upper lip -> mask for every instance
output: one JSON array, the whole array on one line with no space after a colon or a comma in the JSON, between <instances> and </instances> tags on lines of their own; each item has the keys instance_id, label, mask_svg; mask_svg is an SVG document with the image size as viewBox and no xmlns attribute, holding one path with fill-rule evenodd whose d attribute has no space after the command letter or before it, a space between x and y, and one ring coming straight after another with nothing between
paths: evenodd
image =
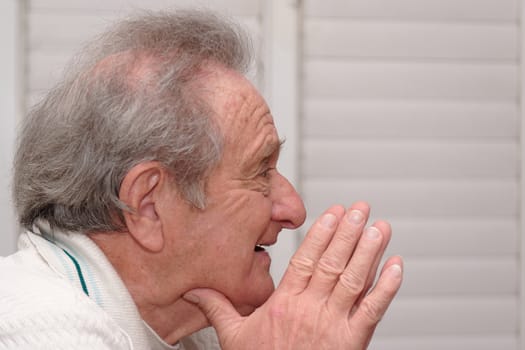
<instances>
[{"instance_id":1,"label":"upper lip","mask_svg":"<svg viewBox=\"0 0 525 350\"><path fill-rule=\"evenodd\" d=\"M267 241L261 242L256 243L257 246L270 246L275 244L276 242L276 240L274 240L270 242Z\"/></svg>"},{"instance_id":2,"label":"upper lip","mask_svg":"<svg viewBox=\"0 0 525 350\"><path fill-rule=\"evenodd\" d=\"M270 239L262 239L256 243L256 245L265 246L269 246L273 245L277 242L277 238L278 232L275 236Z\"/></svg>"},{"instance_id":3,"label":"upper lip","mask_svg":"<svg viewBox=\"0 0 525 350\"><path fill-rule=\"evenodd\" d=\"M279 227L277 231L276 229L276 232L272 234L267 234L262 237L260 237L259 241L257 241L255 245L264 246L270 246L274 245L277 241L278 236L282 229L282 227Z\"/></svg>"}]
</instances>

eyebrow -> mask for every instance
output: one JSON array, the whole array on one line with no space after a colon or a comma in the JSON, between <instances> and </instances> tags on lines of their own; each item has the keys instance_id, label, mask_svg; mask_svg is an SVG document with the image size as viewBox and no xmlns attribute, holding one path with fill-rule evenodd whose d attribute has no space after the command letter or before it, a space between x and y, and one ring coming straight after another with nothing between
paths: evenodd
<instances>
[{"instance_id":1,"label":"eyebrow","mask_svg":"<svg viewBox=\"0 0 525 350\"><path fill-rule=\"evenodd\" d=\"M272 148L268 148L268 151L265 156L262 160L262 163L268 163L272 157L274 157L278 158L281 151L282 151L284 143L286 142L286 139L280 139L278 143L277 144L273 143L270 147Z\"/></svg>"},{"instance_id":2,"label":"eyebrow","mask_svg":"<svg viewBox=\"0 0 525 350\"><path fill-rule=\"evenodd\" d=\"M286 141L286 139L285 138L281 138L280 140L279 138L279 143L277 151L279 151L280 152L283 148Z\"/></svg>"},{"instance_id":3,"label":"eyebrow","mask_svg":"<svg viewBox=\"0 0 525 350\"><path fill-rule=\"evenodd\" d=\"M279 141L277 144L273 144L271 149L271 153L269 153L268 157L270 157L276 153L279 155L283 148L286 141L286 139L282 138L284 139L279 139Z\"/></svg>"}]
</instances>

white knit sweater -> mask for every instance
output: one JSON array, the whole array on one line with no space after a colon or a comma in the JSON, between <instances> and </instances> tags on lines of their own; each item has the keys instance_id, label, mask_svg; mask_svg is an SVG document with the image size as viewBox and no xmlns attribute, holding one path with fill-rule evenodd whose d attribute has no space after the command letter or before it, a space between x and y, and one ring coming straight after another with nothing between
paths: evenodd
<instances>
[{"instance_id":1,"label":"white knit sweater","mask_svg":"<svg viewBox=\"0 0 525 350\"><path fill-rule=\"evenodd\" d=\"M172 346L165 343L141 318L135 304L121 279L103 253L92 240L83 234L55 232L49 234L49 229L41 225L38 234L30 232L23 233L19 240L19 252L4 258L0 257L0 349L33 350L43 349L108 350L159 350L170 349L187 350L220 349L214 330L210 328L200 331Z\"/></svg>"}]
</instances>

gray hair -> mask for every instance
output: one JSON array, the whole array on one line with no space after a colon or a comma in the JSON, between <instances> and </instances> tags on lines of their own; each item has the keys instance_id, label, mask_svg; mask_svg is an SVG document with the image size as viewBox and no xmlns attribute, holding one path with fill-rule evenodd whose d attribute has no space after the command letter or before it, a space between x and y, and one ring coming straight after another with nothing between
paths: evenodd
<instances>
[{"instance_id":1,"label":"gray hair","mask_svg":"<svg viewBox=\"0 0 525 350\"><path fill-rule=\"evenodd\" d=\"M142 162L153 160L158 161L168 170L184 199L200 209L205 206L205 186L208 174L220 159L222 151L222 134L211 116L211 110L193 84L204 66L210 63L216 63L245 75L251 62L251 51L248 37L239 26L210 12L185 10L170 13L160 12L145 12L120 22L92 42L72 61L63 81L53 88L42 101L31 110L22 127L15 156L13 193L20 223L29 229L37 219L44 219L52 226L60 229L87 232L118 230L124 229L123 210L133 210L119 200L119 190L123 178L132 167Z\"/></svg>"}]
</instances>

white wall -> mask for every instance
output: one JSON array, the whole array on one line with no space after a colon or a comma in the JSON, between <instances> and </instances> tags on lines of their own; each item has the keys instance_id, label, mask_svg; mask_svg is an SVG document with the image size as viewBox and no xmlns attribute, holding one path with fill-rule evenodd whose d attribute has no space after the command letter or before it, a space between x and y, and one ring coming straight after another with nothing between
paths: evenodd
<instances>
[{"instance_id":1,"label":"white wall","mask_svg":"<svg viewBox=\"0 0 525 350\"><path fill-rule=\"evenodd\" d=\"M0 218L1 225L0 238L0 256L10 253L15 249L17 227L11 200L10 189L11 164L13 155L15 138L15 131L20 109L19 82L20 78L18 74L20 57L18 50L19 41L18 0L5 0L0 3L0 41L2 48L0 59L0 115L2 119L2 127L0 131Z\"/></svg>"}]
</instances>

